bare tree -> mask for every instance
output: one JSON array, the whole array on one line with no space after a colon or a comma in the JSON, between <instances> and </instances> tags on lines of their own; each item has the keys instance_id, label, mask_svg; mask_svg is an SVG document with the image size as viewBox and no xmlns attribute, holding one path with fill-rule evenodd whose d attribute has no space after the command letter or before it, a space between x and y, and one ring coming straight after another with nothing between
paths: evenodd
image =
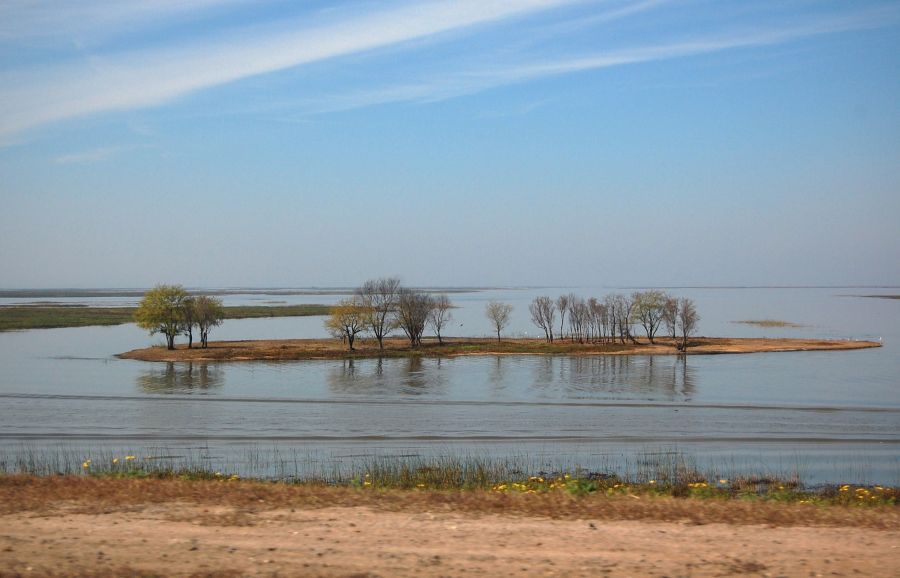
<instances>
[{"instance_id":1,"label":"bare tree","mask_svg":"<svg viewBox=\"0 0 900 578\"><path fill-rule=\"evenodd\" d=\"M383 339L393 328L392 322L394 314L397 308L401 288L399 279L395 277L367 280L357 291L357 295L362 299L361 303L368 311L368 325L378 342L380 350L384 348Z\"/></svg>"},{"instance_id":2,"label":"bare tree","mask_svg":"<svg viewBox=\"0 0 900 578\"><path fill-rule=\"evenodd\" d=\"M545 337L548 342L552 343L554 338L553 333L553 327L555 320L556 307L553 300L548 295L535 298L529 306L532 321L545 332Z\"/></svg>"},{"instance_id":3,"label":"bare tree","mask_svg":"<svg viewBox=\"0 0 900 578\"><path fill-rule=\"evenodd\" d=\"M569 307L569 296L564 295L560 295L556 301L556 305L558 310L560 314L560 324L559 337L560 339L564 338L564 326L566 314Z\"/></svg>"},{"instance_id":4,"label":"bare tree","mask_svg":"<svg viewBox=\"0 0 900 578\"><path fill-rule=\"evenodd\" d=\"M589 310L587 303L582 298L571 295L569 297L569 320L570 334L572 339L584 343L586 324L588 322Z\"/></svg>"},{"instance_id":5,"label":"bare tree","mask_svg":"<svg viewBox=\"0 0 900 578\"><path fill-rule=\"evenodd\" d=\"M665 305L668 297L664 292L657 290L650 290L646 291L633 293L632 297L633 307L633 314L641 323L651 344L654 343L654 337L659 327L663 320Z\"/></svg>"},{"instance_id":6,"label":"bare tree","mask_svg":"<svg viewBox=\"0 0 900 578\"><path fill-rule=\"evenodd\" d=\"M453 306L447 294L439 294L433 297L433 306L428 316L428 322L435 332L440 344L443 344L441 331L452 318L452 314L451 310Z\"/></svg>"},{"instance_id":7,"label":"bare tree","mask_svg":"<svg viewBox=\"0 0 900 578\"><path fill-rule=\"evenodd\" d=\"M356 335L366 330L369 320L369 311L358 295L352 298L342 300L330 308L330 315L325 321L325 326L332 335L348 344L349 350L353 352Z\"/></svg>"},{"instance_id":8,"label":"bare tree","mask_svg":"<svg viewBox=\"0 0 900 578\"><path fill-rule=\"evenodd\" d=\"M677 335L678 321L680 310L679 300L676 298L668 296L664 304L663 311L663 321L666 325L667 331L674 343Z\"/></svg>"},{"instance_id":9,"label":"bare tree","mask_svg":"<svg viewBox=\"0 0 900 578\"><path fill-rule=\"evenodd\" d=\"M616 302L614 295L606 295L604 299L604 304L606 308L609 327L609 342L614 344L616 337L618 324L618 320Z\"/></svg>"},{"instance_id":10,"label":"bare tree","mask_svg":"<svg viewBox=\"0 0 900 578\"><path fill-rule=\"evenodd\" d=\"M595 298L589 298L588 304L594 330L594 341L601 341L606 338L608 320L607 309L605 305L601 303Z\"/></svg>"},{"instance_id":11,"label":"bare tree","mask_svg":"<svg viewBox=\"0 0 900 578\"><path fill-rule=\"evenodd\" d=\"M411 347L418 347L421 343L421 338L430 314L434 306L434 302L431 296L423 292L405 288L400 288L395 318L397 324L404 332L410 341Z\"/></svg>"},{"instance_id":12,"label":"bare tree","mask_svg":"<svg viewBox=\"0 0 900 578\"><path fill-rule=\"evenodd\" d=\"M633 301L622 294L614 294L607 297L607 302L611 309L615 318L616 327L621 342L623 345L628 338L632 343L637 343L631 332Z\"/></svg>"},{"instance_id":13,"label":"bare tree","mask_svg":"<svg viewBox=\"0 0 900 578\"><path fill-rule=\"evenodd\" d=\"M683 298L679 300L678 325L682 335L681 342L678 346L678 351L686 351L688 344L688 339L695 331L700 318L698 313L692 300L687 298Z\"/></svg>"},{"instance_id":14,"label":"bare tree","mask_svg":"<svg viewBox=\"0 0 900 578\"><path fill-rule=\"evenodd\" d=\"M495 327L499 344L500 340L501 330L507 326L509 322L511 312L514 308L510 305L495 301L490 301L486 307L486 315Z\"/></svg>"}]
</instances>

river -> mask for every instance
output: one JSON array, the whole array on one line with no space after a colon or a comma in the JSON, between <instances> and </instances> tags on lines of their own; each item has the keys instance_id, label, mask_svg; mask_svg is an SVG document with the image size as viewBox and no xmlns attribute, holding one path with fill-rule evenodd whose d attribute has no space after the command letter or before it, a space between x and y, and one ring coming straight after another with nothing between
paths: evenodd
<instances>
[{"instance_id":1,"label":"river","mask_svg":"<svg viewBox=\"0 0 900 578\"><path fill-rule=\"evenodd\" d=\"M648 462L682 459L700 469L726 476L756 474L800 477L805 483L900 483L900 300L866 298L859 295L898 293L889 289L827 288L671 289L672 294L694 298L702 318L698 333L709 336L792 337L883 340L884 347L868 350L704 356L545 357L541 356L493 356L440 359L387 359L189 364L155 363L115 359L114 354L160 342L133 325L42 330L0 333L0 461L8 470L21 455L62 454L85 458L129 454L173 461L193 460L246 475L299 475L351 469L374 457L414 460L451 456L517 460L535 471L580 467L590 470L636 471ZM483 310L493 298L515 306L508 336L538 335L528 316L528 304L535 295L570 293L599 296L633 289L599 288L551 288L543 289L494 289L450 294L457 307L448 335L481 336L492 332ZM231 320L213 332L211 339L301 338L325 336L321 317ZM254 293L225 295L225 304L331 303L340 295L291 295ZM130 305L135 298L81 296L70 303ZM733 322L748 319L784 319L802 327L764 328ZM0 298L0 304L37 300Z\"/></svg>"}]
</instances>

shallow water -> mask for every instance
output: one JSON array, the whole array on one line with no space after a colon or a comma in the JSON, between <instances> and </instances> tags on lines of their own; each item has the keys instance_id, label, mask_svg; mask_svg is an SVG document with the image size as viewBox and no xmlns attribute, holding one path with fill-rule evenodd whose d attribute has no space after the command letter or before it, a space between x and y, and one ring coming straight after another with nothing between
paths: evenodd
<instances>
[{"instance_id":1,"label":"shallow water","mask_svg":"<svg viewBox=\"0 0 900 578\"><path fill-rule=\"evenodd\" d=\"M724 473L798 474L807 482L900 483L900 332L897 328L900 301L853 297L878 291L853 289L696 289L671 291L694 298L703 317L699 330L703 335L776 336L883 339L886 346L873 350L708 356L541 357L523 356L211 364L151 363L115 359L114 353L158 342L132 325L0 333L0 454L63 449L87 457L101 451L209 458L244 473L276 473L288 455L296 472L347 466L372 456L426 457L452 455L523 459L541 468L582 466L591 469L632 467L649 456L681 453L700 467ZM490 331L482 312L488 299L501 299L516 307L509 335L534 335L526 304L537 294L577 293L601 296L614 289L548 289L540 290L498 290L456 294L452 335L487 335ZM322 337L322 318L230 320L213 334L214 339ZM779 318L804 325L800 328L762 328L732 323L739 319ZM297 296L307 302L331 302L339 296ZM253 296L254 300L289 300L296 296Z\"/></svg>"}]
</instances>

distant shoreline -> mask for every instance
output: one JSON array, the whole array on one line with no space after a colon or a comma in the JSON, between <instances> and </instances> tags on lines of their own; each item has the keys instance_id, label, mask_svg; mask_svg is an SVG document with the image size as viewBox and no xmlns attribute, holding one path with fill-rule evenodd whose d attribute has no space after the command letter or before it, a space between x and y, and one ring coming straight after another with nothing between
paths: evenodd
<instances>
[{"instance_id":1,"label":"distant shoreline","mask_svg":"<svg viewBox=\"0 0 900 578\"><path fill-rule=\"evenodd\" d=\"M385 350L380 350L375 340L358 340L355 351L349 351L345 345L335 339L301 339L228 341L210 342L207 349L188 348L182 343L174 350L157 347L138 349L119 354L118 358L148 361L172 362L273 361L340 359L443 357L457 357L471 355L546 355L569 356L614 355L678 355L669 338L656 338L656 344L641 343L611 344L606 343L586 344L558 340L552 344L539 339L507 338L498 343L495 338L444 338L445 344L439 344L436 339L426 339L420 348L410 348L406 339L392 338L385 341ZM739 354L749 353L846 350L880 347L880 342L809 339L729 338L695 337L690 340L689 355Z\"/></svg>"},{"instance_id":2,"label":"distant shoreline","mask_svg":"<svg viewBox=\"0 0 900 578\"><path fill-rule=\"evenodd\" d=\"M0 298L95 298L120 297L139 298L143 296L148 289L144 288L75 289L60 288L58 289L0 289ZM354 293L356 287L311 287L307 288L187 288L188 294L221 296L236 295L292 296L305 296L349 295ZM461 293L479 292L487 290L504 289L503 287L422 287L424 292Z\"/></svg>"}]
</instances>

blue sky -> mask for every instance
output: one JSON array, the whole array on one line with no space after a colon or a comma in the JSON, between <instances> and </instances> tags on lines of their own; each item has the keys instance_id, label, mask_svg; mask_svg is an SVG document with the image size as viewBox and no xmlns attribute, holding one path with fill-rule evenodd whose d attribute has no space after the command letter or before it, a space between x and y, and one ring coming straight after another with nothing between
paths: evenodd
<instances>
[{"instance_id":1,"label":"blue sky","mask_svg":"<svg viewBox=\"0 0 900 578\"><path fill-rule=\"evenodd\" d=\"M42 2L7 0L0 13L0 287L139 287L165 281L197 286L350 286L372 276L394 274L414 285L633 285L900 284L900 2L641 0L575 0L355 2L204 0Z\"/></svg>"}]
</instances>

